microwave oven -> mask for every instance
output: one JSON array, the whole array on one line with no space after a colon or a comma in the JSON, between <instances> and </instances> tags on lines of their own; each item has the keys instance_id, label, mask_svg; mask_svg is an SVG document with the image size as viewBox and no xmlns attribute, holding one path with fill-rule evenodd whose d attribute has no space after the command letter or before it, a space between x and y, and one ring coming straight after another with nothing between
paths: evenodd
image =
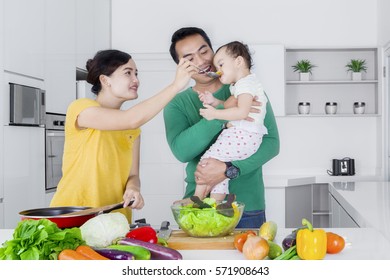
<instances>
[{"instance_id":1,"label":"microwave oven","mask_svg":"<svg viewBox=\"0 0 390 280\"><path fill-rule=\"evenodd\" d=\"M45 91L41 89L37 88L13 83L9 83L10 87L10 125L42 126L42 128L45 124L45 116L46 112L45 103Z\"/></svg>"}]
</instances>

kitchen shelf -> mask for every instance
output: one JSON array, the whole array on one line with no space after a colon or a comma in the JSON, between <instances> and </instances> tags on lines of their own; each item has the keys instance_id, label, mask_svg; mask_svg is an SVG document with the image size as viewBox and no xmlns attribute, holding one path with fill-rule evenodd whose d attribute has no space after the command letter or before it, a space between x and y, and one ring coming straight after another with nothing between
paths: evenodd
<instances>
[{"instance_id":1,"label":"kitchen shelf","mask_svg":"<svg viewBox=\"0 0 390 280\"><path fill-rule=\"evenodd\" d=\"M379 86L378 75L378 48L311 48L307 49L299 48L295 49L287 47L285 55L285 115L290 116L298 116L298 104L301 102L310 102L310 115L303 115L306 117L318 116L319 117L362 117L361 115L353 114L353 106L354 102L365 102L366 106L364 116L378 116L380 109L378 91ZM293 71L292 65L302 59L309 59L316 67L312 69L311 80L307 81L299 81L299 73ZM346 71L345 65L352 59L365 59L367 66L367 72L363 72L362 80L352 80L351 73ZM337 114L333 115L326 115L324 109L326 102L337 102Z\"/></svg>"},{"instance_id":2,"label":"kitchen shelf","mask_svg":"<svg viewBox=\"0 0 390 280\"><path fill-rule=\"evenodd\" d=\"M363 118L381 117L381 114L324 114L326 113L321 114L317 113L318 114L289 114L285 116L287 117L306 118L312 118L319 117L324 118L322 117L329 118L340 118L344 117Z\"/></svg>"},{"instance_id":3,"label":"kitchen shelf","mask_svg":"<svg viewBox=\"0 0 390 280\"><path fill-rule=\"evenodd\" d=\"M378 80L362 80L358 81L348 80L320 80L312 81L314 80L308 81L304 81L290 80L285 83L288 85L302 85L306 84L307 85L326 84L374 84L378 83Z\"/></svg>"},{"instance_id":4,"label":"kitchen shelf","mask_svg":"<svg viewBox=\"0 0 390 280\"><path fill-rule=\"evenodd\" d=\"M331 215L332 213L328 211L316 211L311 214L314 216L324 216Z\"/></svg>"}]
</instances>

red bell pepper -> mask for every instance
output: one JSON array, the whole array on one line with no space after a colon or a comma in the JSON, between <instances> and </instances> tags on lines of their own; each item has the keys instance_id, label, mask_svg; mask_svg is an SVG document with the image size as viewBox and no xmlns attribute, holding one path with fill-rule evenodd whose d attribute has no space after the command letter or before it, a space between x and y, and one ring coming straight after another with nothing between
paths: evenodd
<instances>
[{"instance_id":1,"label":"red bell pepper","mask_svg":"<svg viewBox=\"0 0 390 280\"><path fill-rule=\"evenodd\" d=\"M158 239L156 231L151 227L149 226L144 226L133 229L126 234L127 239L128 238L131 238L139 240L146 242L149 242L155 244L157 243Z\"/></svg>"}]
</instances>

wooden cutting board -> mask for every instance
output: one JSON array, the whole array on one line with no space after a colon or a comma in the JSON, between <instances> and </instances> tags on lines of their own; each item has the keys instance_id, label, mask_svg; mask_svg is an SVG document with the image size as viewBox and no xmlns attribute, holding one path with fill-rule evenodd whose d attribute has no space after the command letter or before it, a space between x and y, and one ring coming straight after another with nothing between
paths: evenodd
<instances>
[{"instance_id":1,"label":"wooden cutting board","mask_svg":"<svg viewBox=\"0 0 390 280\"><path fill-rule=\"evenodd\" d=\"M191 237L181 230L173 230L169 239L168 240L168 247L178 250L231 250L235 249L234 244L234 236L247 230L244 229L242 230L236 230L231 234L227 236L221 237L217 237L199 238Z\"/></svg>"}]
</instances>

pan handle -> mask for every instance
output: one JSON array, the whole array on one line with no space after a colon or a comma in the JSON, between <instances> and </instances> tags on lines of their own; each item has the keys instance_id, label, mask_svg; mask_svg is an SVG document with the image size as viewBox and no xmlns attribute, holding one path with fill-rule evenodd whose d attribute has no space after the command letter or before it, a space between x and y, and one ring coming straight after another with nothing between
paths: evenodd
<instances>
[{"instance_id":1,"label":"pan handle","mask_svg":"<svg viewBox=\"0 0 390 280\"><path fill-rule=\"evenodd\" d=\"M120 203L115 206L111 208L104 210L103 210L98 214L104 213L108 213L114 210L120 209L123 208L123 203ZM131 206L134 202L134 200L130 201L130 202L128 206Z\"/></svg>"}]
</instances>

